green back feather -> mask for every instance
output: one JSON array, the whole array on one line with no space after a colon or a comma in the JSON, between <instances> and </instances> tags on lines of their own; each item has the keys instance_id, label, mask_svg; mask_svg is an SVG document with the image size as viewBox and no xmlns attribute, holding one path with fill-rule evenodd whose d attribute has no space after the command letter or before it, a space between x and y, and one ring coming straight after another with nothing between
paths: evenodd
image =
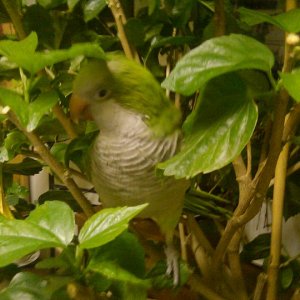
<instances>
[{"instance_id":1,"label":"green back feather","mask_svg":"<svg viewBox=\"0 0 300 300\"><path fill-rule=\"evenodd\" d=\"M115 99L121 105L126 108L144 115L144 121L153 131L155 135L160 136L168 135L179 127L181 119L181 113L166 96L164 91L154 77L147 69L133 61L129 60L122 55L113 53L107 55L107 61L95 60L88 62L81 70L74 83L74 91L92 96L95 91L100 87L111 91L111 97Z\"/></svg>"}]
</instances>

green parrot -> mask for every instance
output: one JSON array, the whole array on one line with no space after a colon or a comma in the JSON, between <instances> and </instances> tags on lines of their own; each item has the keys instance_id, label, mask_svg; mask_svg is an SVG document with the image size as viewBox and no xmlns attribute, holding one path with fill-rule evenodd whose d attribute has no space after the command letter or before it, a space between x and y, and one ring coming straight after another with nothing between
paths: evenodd
<instances>
[{"instance_id":1,"label":"green parrot","mask_svg":"<svg viewBox=\"0 0 300 300\"><path fill-rule=\"evenodd\" d=\"M107 55L107 60L90 60L81 68L74 82L73 89L73 94L70 101L70 108L71 118L76 119L82 118L94 120L100 131L91 149L89 170L91 179L104 207L131 206L147 203L149 204L140 215L140 217L153 219L159 226L166 239L167 273L173 275L174 285L179 282L178 255L173 244L173 233L181 215L184 197L188 184L186 180L177 180L172 177L157 176L155 168L157 164L170 158L176 154L180 147L182 139L180 128L181 118L181 113L166 96L164 91L154 77L147 69L133 61L129 60L120 54L112 53Z\"/></svg>"}]
</instances>

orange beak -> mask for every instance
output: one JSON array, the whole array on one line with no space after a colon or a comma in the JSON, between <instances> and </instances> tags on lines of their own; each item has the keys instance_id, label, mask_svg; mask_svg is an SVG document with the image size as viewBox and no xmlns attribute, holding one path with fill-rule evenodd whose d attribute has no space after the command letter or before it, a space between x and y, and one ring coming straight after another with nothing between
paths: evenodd
<instances>
[{"instance_id":1,"label":"orange beak","mask_svg":"<svg viewBox=\"0 0 300 300\"><path fill-rule=\"evenodd\" d=\"M81 119L86 120L91 120L93 119L89 108L89 103L85 99L81 98L75 94L74 93L71 97L69 105L71 119L76 122L77 122Z\"/></svg>"}]
</instances>

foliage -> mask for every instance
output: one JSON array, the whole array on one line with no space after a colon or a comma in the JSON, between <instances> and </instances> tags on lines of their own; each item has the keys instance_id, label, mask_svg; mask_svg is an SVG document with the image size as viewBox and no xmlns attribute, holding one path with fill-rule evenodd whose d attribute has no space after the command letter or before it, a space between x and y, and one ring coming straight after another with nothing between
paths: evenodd
<instances>
[{"instance_id":1,"label":"foliage","mask_svg":"<svg viewBox=\"0 0 300 300\"><path fill-rule=\"evenodd\" d=\"M299 26L300 10L296 8L272 15L238 5L236 1L166 0L131 1L75 0L1 0L0 23L12 22L16 32L3 33L0 42L0 116L1 120L0 177L0 262L6 287L0 291L0 299L79 299L82 294L88 299L102 299L108 291L117 299L145 299L151 287L155 291L172 286L171 280L164 276L166 266L159 261L150 271L145 266L144 251L136 237L127 230L129 222L144 206L104 209L90 216L92 210L71 177L80 172L72 170L74 166L86 176L86 153L97 133L93 123L83 121L73 125L68 118L68 103L74 78L85 56L106 60L106 52L124 50L127 56L135 57L156 76L176 104L180 104L183 112L183 131L185 142L180 152L171 159L158 165L159 171L165 175L191 179L191 190L186 194L185 211L197 216L196 228L188 215L185 232L190 238L180 244L188 244L194 257L188 258L199 284L189 281L190 272L185 264L181 265L181 286L188 281L191 289L205 297L213 295L230 299L247 299L247 292L243 285L243 279L234 262L241 260L243 264L250 264L253 259L265 259L265 264L261 271L273 276L268 268L269 257L277 253L275 267L281 292L292 292L299 284L299 261L281 249L279 230L272 230L271 234L261 235L246 245L239 256L239 252L243 226L257 214L266 197L271 197L279 210L274 211L272 222L276 224L299 213L299 108L300 96L298 86L300 81L299 62ZM38 198L28 202L28 189L15 181L16 175L31 175L39 173L42 168L51 172L68 190L53 188ZM284 61L273 53L265 43L265 29L288 33ZM32 264L26 271L21 265L12 265L25 256L49 248L56 248L56 254ZM88 216L83 225L77 220L78 234L75 234L75 218L84 214ZM273 287L268 286L268 299L272 299ZM284 189L286 167L290 176ZM43 270L43 276L36 275L36 269ZM34 208L33 203L37 200L39 204ZM277 160L280 167L275 171ZM274 190L271 180L276 181Z\"/></svg>"}]
</instances>

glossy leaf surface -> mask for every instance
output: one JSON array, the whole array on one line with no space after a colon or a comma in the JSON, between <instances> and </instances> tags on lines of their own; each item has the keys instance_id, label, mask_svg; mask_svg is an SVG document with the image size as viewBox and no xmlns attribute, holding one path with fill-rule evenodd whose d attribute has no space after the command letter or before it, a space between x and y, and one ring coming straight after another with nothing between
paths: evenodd
<instances>
[{"instance_id":1,"label":"glossy leaf surface","mask_svg":"<svg viewBox=\"0 0 300 300\"><path fill-rule=\"evenodd\" d=\"M30 215L27 220L10 220L3 218L0 219L0 266L7 265L24 256L40 249L52 247L65 247L72 239L74 232L74 218L72 210L62 202L54 201L42 205L35 209Z\"/></svg>"},{"instance_id":2,"label":"glossy leaf surface","mask_svg":"<svg viewBox=\"0 0 300 300\"><path fill-rule=\"evenodd\" d=\"M248 9L243 7L237 9L241 16L241 20L251 26L256 25L260 23L266 22L278 27L287 32L291 32L296 33L300 31L300 25L299 21L300 15L300 9L294 9L274 16L255 10Z\"/></svg>"},{"instance_id":3,"label":"glossy leaf surface","mask_svg":"<svg viewBox=\"0 0 300 300\"><path fill-rule=\"evenodd\" d=\"M15 62L19 67L23 68L33 74L37 72L47 66L69 59L74 58L78 56L83 55L96 58L105 59L104 51L97 45L92 43L75 44L68 49L58 50L54 50L47 52L35 52L37 47L38 41L36 33L31 33L28 37L21 41L12 41L6 40L0 41L0 54L8 58L11 62Z\"/></svg>"},{"instance_id":4,"label":"glossy leaf surface","mask_svg":"<svg viewBox=\"0 0 300 300\"><path fill-rule=\"evenodd\" d=\"M207 173L223 167L232 161L242 150L250 139L256 124L258 115L256 106L247 91L247 87L243 81L235 74L231 74L221 76L209 82L209 83L199 96L197 108L188 118L184 124L185 142L182 150L175 156L169 160L157 166L164 170L164 175L175 175L175 177L192 177L200 173Z\"/></svg>"},{"instance_id":5,"label":"glossy leaf surface","mask_svg":"<svg viewBox=\"0 0 300 300\"><path fill-rule=\"evenodd\" d=\"M243 35L235 34L214 38L207 41L192 50L180 60L168 78L166 78L162 84L164 88L186 95L190 95L205 85L209 80L222 74L242 69L256 69L269 72L274 64L274 58L272 52L265 46L254 39Z\"/></svg>"},{"instance_id":6,"label":"glossy leaf surface","mask_svg":"<svg viewBox=\"0 0 300 300\"><path fill-rule=\"evenodd\" d=\"M128 226L128 222L143 210L147 205L147 204L137 206L133 207L124 207L110 208L104 209L94 215L86 221L80 232L78 237L80 244L80 248L92 248L100 246L105 244L111 241L125 230Z\"/></svg>"},{"instance_id":7,"label":"glossy leaf surface","mask_svg":"<svg viewBox=\"0 0 300 300\"><path fill-rule=\"evenodd\" d=\"M288 92L293 98L295 101L300 102L300 88L299 90L300 82L300 69L296 69L291 73L280 73L280 76L282 80L283 85Z\"/></svg>"}]
</instances>

